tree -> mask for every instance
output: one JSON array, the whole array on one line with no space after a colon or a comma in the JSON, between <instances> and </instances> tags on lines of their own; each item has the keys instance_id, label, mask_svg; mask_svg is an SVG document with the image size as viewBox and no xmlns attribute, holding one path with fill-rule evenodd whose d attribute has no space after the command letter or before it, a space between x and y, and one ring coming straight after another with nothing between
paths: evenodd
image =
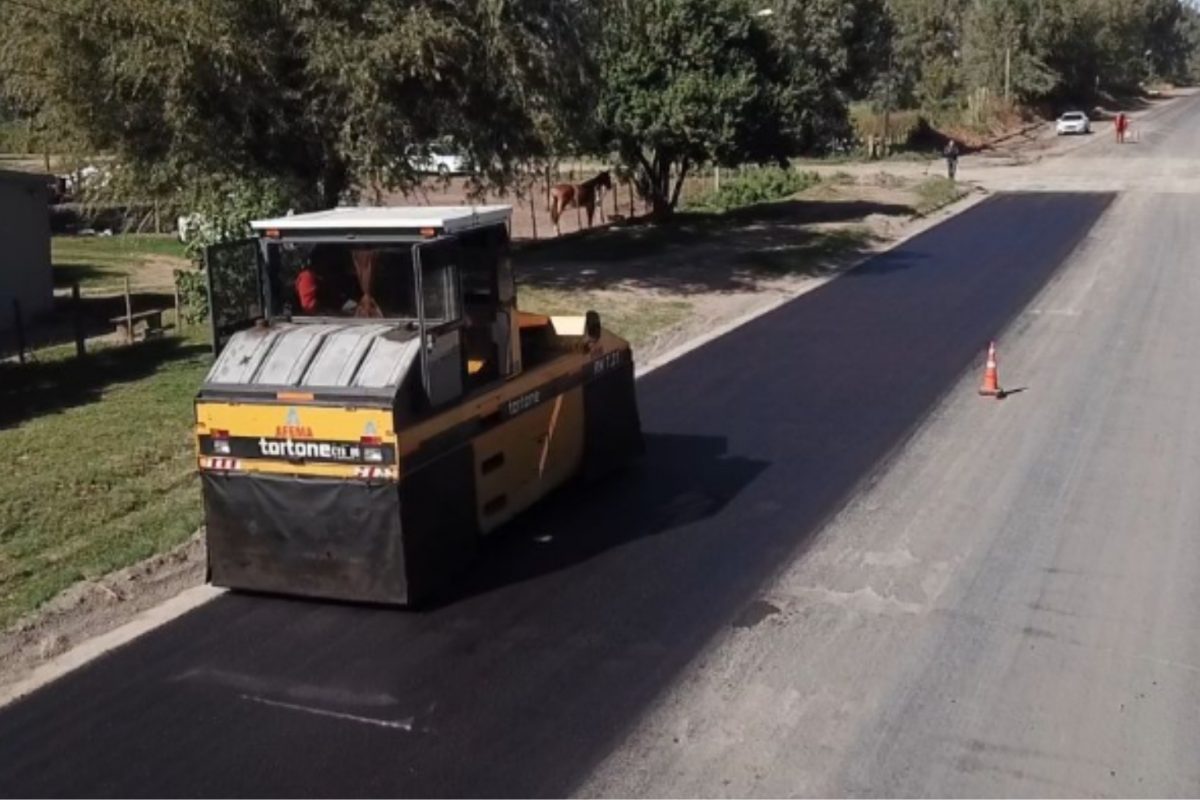
<instances>
[{"instance_id":1,"label":"tree","mask_svg":"<svg viewBox=\"0 0 1200 800\"><path fill-rule=\"evenodd\" d=\"M969 0L891 0L891 9L896 29L895 47L898 78L898 92L901 102L932 110L957 102L962 88L961 52L962 46L962 24Z\"/></svg>"},{"instance_id":2,"label":"tree","mask_svg":"<svg viewBox=\"0 0 1200 800\"><path fill-rule=\"evenodd\" d=\"M788 51L793 65L823 78L822 91L835 87L849 98L862 99L869 96L886 74L895 32L893 19L884 0L778 0L769 19L780 42Z\"/></svg>"},{"instance_id":3,"label":"tree","mask_svg":"<svg viewBox=\"0 0 1200 800\"><path fill-rule=\"evenodd\" d=\"M963 52L964 83L972 87L987 87L998 97L1007 87L1014 99L1024 102L1034 101L1046 96L1058 86L1058 76L1045 62L1044 42L1039 41L1040 13L1045 4L1030 0L978 0L969 10L964 21Z\"/></svg>"},{"instance_id":4,"label":"tree","mask_svg":"<svg viewBox=\"0 0 1200 800\"><path fill-rule=\"evenodd\" d=\"M606 9L599 55L600 91L597 106L602 141L615 152L635 176L641 194L650 200L656 217L672 213L689 170L701 164L733 165L745 162L780 162L813 142L804 138L819 128L812 117L828 113L824 107L804 119L800 115L806 89L797 82L786 55L744 0L610 0ZM831 78L814 74L811 81L818 93Z\"/></svg>"},{"instance_id":5,"label":"tree","mask_svg":"<svg viewBox=\"0 0 1200 800\"><path fill-rule=\"evenodd\" d=\"M329 206L361 185L407 188L416 180L412 156L437 138L451 137L475 160L486 183L506 184L522 162L543 155L559 127L587 113L585 87L591 84L585 39L592 29L590 5L574 0L127 0L41 0L5 8L6 24L0 32L0 89L43 124L70 133L81 152L110 152L145 193L162 193L211 175L273 181L300 206Z\"/></svg>"}]
</instances>

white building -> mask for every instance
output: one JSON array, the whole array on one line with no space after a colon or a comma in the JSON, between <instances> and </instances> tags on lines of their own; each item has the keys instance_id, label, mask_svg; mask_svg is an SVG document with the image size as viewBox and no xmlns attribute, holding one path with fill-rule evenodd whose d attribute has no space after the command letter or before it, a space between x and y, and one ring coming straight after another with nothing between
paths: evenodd
<instances>
[{"instance_id":1,"label":"white building","mask_svg":"<svg viewBox=\"0 0 1200 800\"><path fill-rule=\"evenodd\" d=\"M0 170L0 332L14 328L14 300L19 304L22 318L27 325L38 316L50 310L53 304L53 279L50 248L49 176Z\"/></svg>"}]
</instances>

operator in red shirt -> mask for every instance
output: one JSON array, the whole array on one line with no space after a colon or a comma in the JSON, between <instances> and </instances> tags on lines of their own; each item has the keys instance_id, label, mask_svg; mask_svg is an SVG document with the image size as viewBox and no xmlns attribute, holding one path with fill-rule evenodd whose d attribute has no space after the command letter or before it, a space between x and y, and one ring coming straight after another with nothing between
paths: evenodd
<instances>
[{"instance_id":1,"label":"operator in red shirt","mask_svg":"<svg viewBox=\"0 0 1200 800\"><path fill-rule=\"evenodd\" d=\"M302 312L306 314L317 314L320 307L319 297L320 293L320 283L311 263L305 263L297 276L295 283L295 289Z\"/></svg>"}]
</instances>

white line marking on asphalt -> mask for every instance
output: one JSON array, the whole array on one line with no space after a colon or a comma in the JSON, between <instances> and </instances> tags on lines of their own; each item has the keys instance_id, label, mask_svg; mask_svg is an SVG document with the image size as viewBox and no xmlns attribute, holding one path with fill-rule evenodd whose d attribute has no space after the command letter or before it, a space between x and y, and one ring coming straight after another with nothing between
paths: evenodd
<instances>
[{"instance_id":1,"label":"white line marking on asphalt","mask_svg":"<svg viewBox=\"0 0 1200 800\"><path fill-rule=\"evenodd\" d=\"M360 716L352 714L279 701L272 700L258 696L241 694L242 699L268 706L301 712L318 716L326 717L386 728L402 730L408 732L413 731L413 718L410 717L402 720L387 720Z\"/></svg>"}]
</instances>

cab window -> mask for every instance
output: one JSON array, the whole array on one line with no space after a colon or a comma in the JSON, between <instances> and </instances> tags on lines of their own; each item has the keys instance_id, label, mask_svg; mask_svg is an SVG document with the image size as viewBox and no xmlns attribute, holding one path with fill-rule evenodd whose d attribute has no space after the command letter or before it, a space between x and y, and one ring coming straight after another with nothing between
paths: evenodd
<instances>
[{"instance_id":1,"label":"cab window","mask_svg":"<svg viewBox=\"0 0 1200 800\"><path fill-rule=\"evenodd\" d=\"M274 246L269 271L274 314L295 319L314 318L375 318L416 321L419 315L418 293L412 244L376 245L338 242L334 243L284 243ZM434 324L457 320L460 313L458 294L458 272L452 258L440 253L423 254L421 296L427 321Z\"/></svg>"}]
</instances>

